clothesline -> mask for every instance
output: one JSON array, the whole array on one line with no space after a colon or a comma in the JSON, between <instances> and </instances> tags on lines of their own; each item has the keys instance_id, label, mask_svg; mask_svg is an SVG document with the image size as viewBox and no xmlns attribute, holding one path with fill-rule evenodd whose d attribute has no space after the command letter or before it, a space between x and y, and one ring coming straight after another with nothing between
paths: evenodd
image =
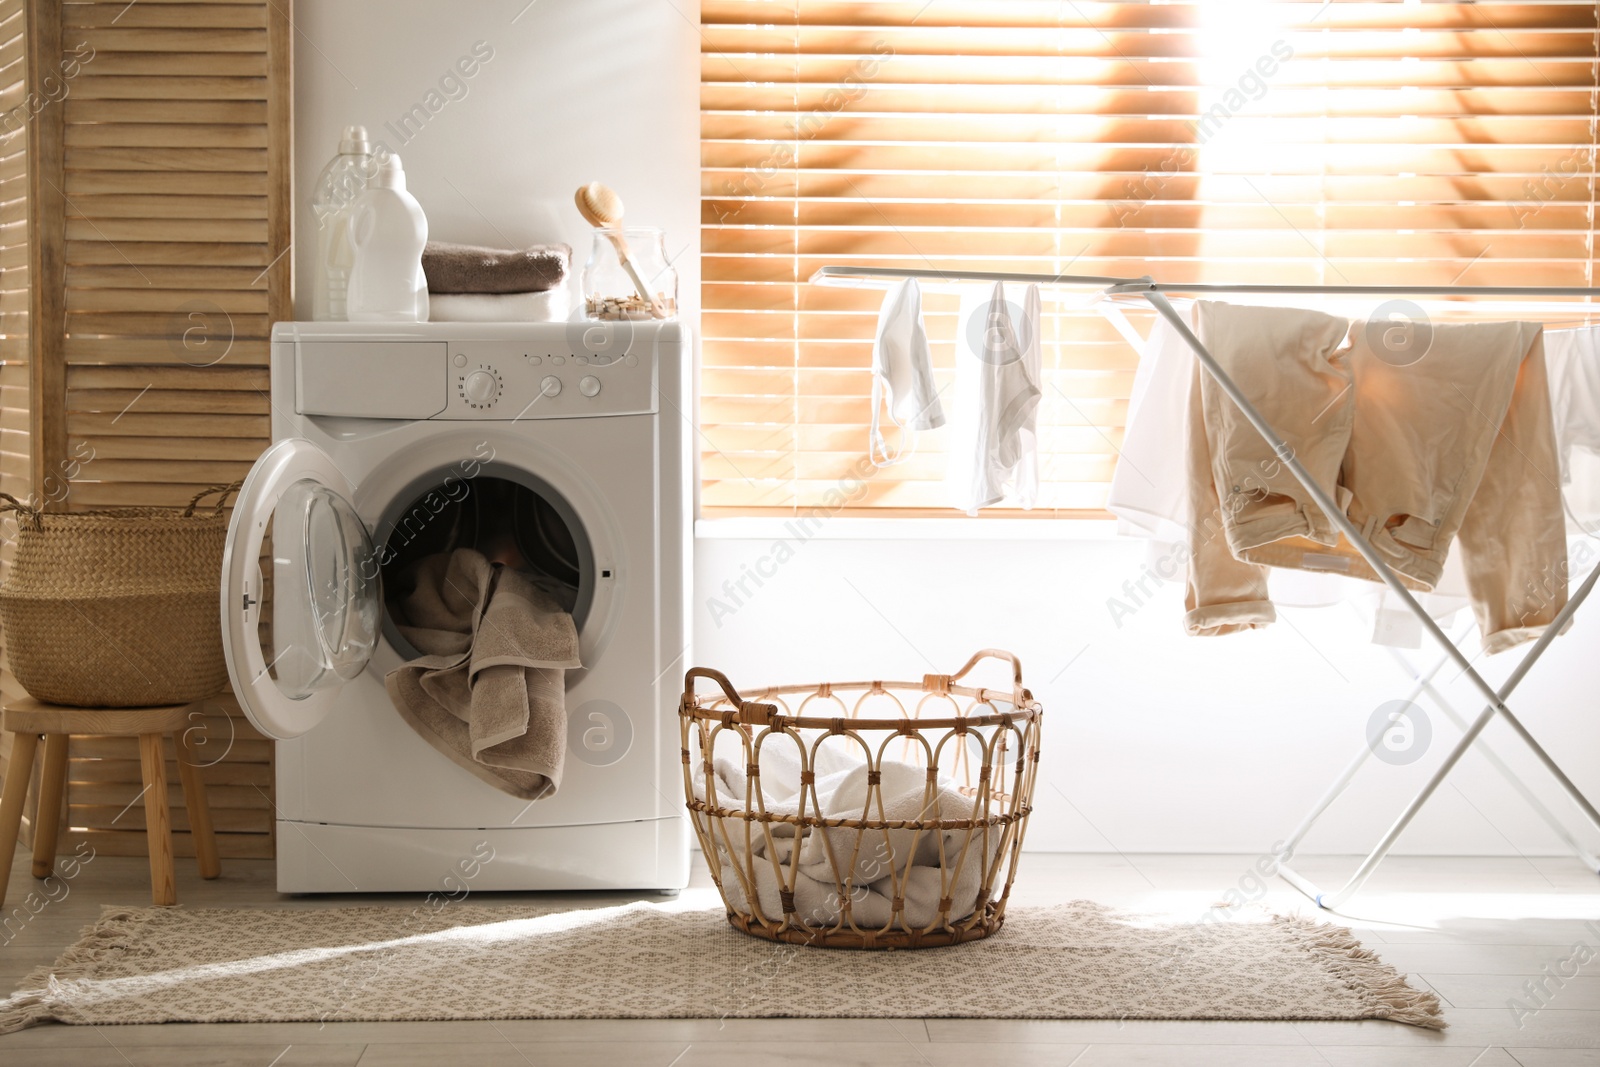
<instances>
[{"instance_id":1,"label":"clothesline","mask_svg":"<svg viewBox=\"0 0 1600 1067\"><path fill-rule=\"evenodd\" d=\"M953 283L1011 282L1044 286L1100 290L1107 295L1154 293L1173 294L1208 294L1399 295L1547 297L1600 298L1600 287L1541 286L1401 285L1330 285L1231 283L1178 283L1156 282L1153 278L1019 272L957 271L928 268L887 268L828 265L819 268L809 279L811 284L844 287L855 285L885 285L906 278Z\"/></svg>"},{"instance_id":2,"label":"clothesline","mask_svg":"<svg viewBox=\"0 0 1600 1067\"><path fill-rule=\"evenodd\" d=\"M1145 293L1174 294L1185 307L1195 297L1211 294L1232 294L1279 298L1312 295L1322 297L1320 305L1330 311L1352 311L1352 317L1363 317L1374 309L1369 305L1327 300L1331 297L1427 296L1469 298L1474 302L1441 299L1415 303L1425 316L1466 316L1483 319L1535 316L1550 330L1585 328L1600 320L1600 287L1410 286L1374 286L1232 283L1161 283L1148 278L1020 272L958 271L931 268L890 268L825 265L811 275L810 284L840 288L886 288L907 277L930 284L930 289L950 288L957 291L976 283L1012 282L1040 286L1043 298L1057 305L1079 301L1076 310L1103 315L1131 346L1139 347L1143 340L1123 312L1157 313ZM1565 296L1566 300L1534 299Z\"/></svg>"},{"instance_id":3,"label":"clothesline","mask_svg":"<svg viewBox=\"0 0 1600 1067\"><path fill-rule=\"evenodd\" d=\"M1403 300L1430 318L1470 318L1476 320L1532 319L1542 322L1547 331L1593 327L1600 318L1600 302L1539 300L1523 298L1482 298L1457 299L1423 296L1416 300ZM1103 292L1095 295L1084 310L1102 313L1120 309L1148 313L1154 312L1141 292ZM1376 306L1372 298L1335 294L1329 297L1318 293L1317 308L1361 319L1371 314ZM1307 293L1274 293L1248 293L1255 305L1290 307L1305 305ZM1211 294L1197 294L1193 296L1175 295L1172 300L1175 306L1186 307ZM1395 294L1383 294L1395 299L1403 299Z\"/></svg>"}]
</instances>

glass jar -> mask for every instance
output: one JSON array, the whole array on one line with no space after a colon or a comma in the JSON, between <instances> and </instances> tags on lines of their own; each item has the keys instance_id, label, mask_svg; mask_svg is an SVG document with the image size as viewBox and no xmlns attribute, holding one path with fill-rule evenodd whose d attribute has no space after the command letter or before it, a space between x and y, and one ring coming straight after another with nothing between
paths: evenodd
<instances>
[{"instance_id":1,"label":"glass jar","mask_svg":"<svg viewBox=\"0 0 1600 1067\"><path fill-rule=\"evenodd\" d=\"M672 318L676 316L678 295L678 274L667 259L662 229L651 227L596 229L590 255L583 269L582 282L587 317L591 319L633 319ZM632 267L650 295L648 300L640 294L638 286L619 255L619 247L625 248Z\"/></svg>"}]
</instances>

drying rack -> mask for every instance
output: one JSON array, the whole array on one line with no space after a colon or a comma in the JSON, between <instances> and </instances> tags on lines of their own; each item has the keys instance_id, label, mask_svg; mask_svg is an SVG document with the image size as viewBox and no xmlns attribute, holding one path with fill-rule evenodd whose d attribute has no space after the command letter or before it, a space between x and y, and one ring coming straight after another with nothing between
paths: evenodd
<instances>
[{"instance_id":1,"label":"drying rack","mask_svg":"<svg viewBox=\"0 0 1600 1067\"><path fill-rule=\"evenodd\" d=\"M881 285L908 278L954 283L1006 282L1099 290L1100 298L1142 298L1178 332L1210 375L1324 512L1417 620L1443 653L1438 665L1425 673L1412 670L1417 694L1427 692L1464 731L1456 745L1342 887L1326 893L1286 863L1316 821L1348 787L1373 748L1366 745L1286 841L1279 875L1322 908L1336 908L1356 893L1391 850L1395 842L1497 715L1528 747L1596 830L1600 830L1600 813L1506 703L1509 698L1588 597L1600 578L1600 564L1592 569L1498 689L1491 685L1421 604L1334 500L1299 462L1292 449L1238 387L1168 300L1167 293L1195 295L1448 296L1519 298L1518 308L1533 306L1535 298L1583 298L1585 303L1558 305L1565 311L1581 310L1600 316L1600 288L1572 287L1308 285L1191 283L1161 283L1149 278L1062 274L823 266L809 280L814 284L846 286ZM1451 662L1488 703L1470 723L1459 717L1432 685L1433 676ZM1590 869L1600 873L1600 863L1531 792L1516 774L1483 743L1483 749L1492 767L1504 774ZM1124 323L1118 327L1134 341L1138 334Z\"/></svg>"}]
</instances>

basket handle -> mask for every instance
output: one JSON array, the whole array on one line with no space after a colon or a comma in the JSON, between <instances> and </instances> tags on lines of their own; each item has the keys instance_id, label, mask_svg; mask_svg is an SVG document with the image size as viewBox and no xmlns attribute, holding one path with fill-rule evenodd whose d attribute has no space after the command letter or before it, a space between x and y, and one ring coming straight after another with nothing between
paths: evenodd
<instances>
[{"instance_id":1,"label":"basket handle","mask_svg":"<svg viewBox=\"0 0 1600 1067\"><path fill-rule=\"evenodd\" d=\"M984 659L996 659L1010 663L1012 670L1012 690L1013 702L1018 708L1032 701L1031 693L1022 685L1022 669L1019 658L1009 651L991 648L981 650L973 655L960 670L949 676L927 675L924 679L924 688L936 692L947 692L950 685L959 681Z\"/></svg>"},{"instance_id":2,"label":"basket handle","mask_svg":"<svg viewBox=\"0 0 1600 1067\"><path fill-rule=\"evenodd\" d=\"M220 494L212 512L213 515L220 515L226 506L228 497L239 490L242 486L244 480L240 479L228 484L211 486L197 493L182 512L182 516L186 518L192 517L203 499L213 494Z\"/></svg>"},{"instance_id":3,"label":"basket handle","mask_svg":"<svg viewBox=\"0 0 1600 1067\"><path fill-rule=\"evenodd\" d=\"M779 711L775 704L744 700L723 673L714 669L696 667L686 671L682 709L687 710L696 707L695 681L703 677L715 682L729 702L739 709L737 719L741 724L766 726Z\"/></svg>"},{"instance_id":4,"label":"basket handle","mask_svg":"<svg viewBox=\"0 0 1600 1067\"><path fill-rule=\"evenodd\" d=\"M19 525L25 524L34 531L42 530L42 512L38 507L20 500L11 494L0 492L0 514L11 512L16 513L19 519Z\"/></svg>"}]
</instances>

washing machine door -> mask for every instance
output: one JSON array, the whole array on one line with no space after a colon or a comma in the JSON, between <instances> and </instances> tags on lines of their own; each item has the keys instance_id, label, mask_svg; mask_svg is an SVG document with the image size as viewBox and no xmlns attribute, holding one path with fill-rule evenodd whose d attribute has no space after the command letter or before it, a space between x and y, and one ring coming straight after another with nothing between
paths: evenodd
<instances>
[{"instance_id":1,"label":"washing machine door","mask_svg":"<svg viewBox=\"0 0 1600 1067\"><path fill-rule=\"evenodd\" d=\"M224 649L233 689L250 721L264 734L282 740L298 737L322 722L337 706L339 690L363 671L379 639L381 613L380 567L371 536L350 503L351 488L324 451L304 439L289 439L273 445L257 462L243 484L231 518L223 564L221 610Z\"/></svg>"}]
</instances>

